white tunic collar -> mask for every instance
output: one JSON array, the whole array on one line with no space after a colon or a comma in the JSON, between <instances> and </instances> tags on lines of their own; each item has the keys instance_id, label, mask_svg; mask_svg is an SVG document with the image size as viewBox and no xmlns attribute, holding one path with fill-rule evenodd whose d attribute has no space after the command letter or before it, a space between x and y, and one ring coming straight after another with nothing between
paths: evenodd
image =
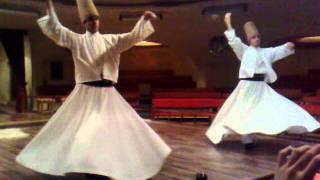
<instances>
[{"instance_id":1,"label":"white tunic collar","mask_svg":"<svg viewBox=\"0 0 320 180\"><path fill-rule=\"evenodd\" d=\"M88 38L89 37L100 35L100 32L92 33L88 31L87 30L85 34Z\"/></svg>"},{"instance_id":2,"label":"white tunic collar","mask_svg":"<svg viewBox=\"0 0 320 180\"><path fill-rule=\"evenodd\" d=\"M249 46L249 48L257 50L260 50L261 49L260 45L259 47Z\"/></svg>"}]
</instances>

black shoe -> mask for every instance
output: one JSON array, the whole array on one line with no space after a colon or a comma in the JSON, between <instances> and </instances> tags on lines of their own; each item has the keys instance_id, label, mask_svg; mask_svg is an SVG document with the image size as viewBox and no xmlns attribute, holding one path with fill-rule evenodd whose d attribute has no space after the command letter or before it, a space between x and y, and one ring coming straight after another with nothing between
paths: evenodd
<instances>
[{"instance_id":1,"label":"black shoe","mask_svg":"<svg viewBox=\"0 0 320 180\"><path fill-rule=\"evenodd\" d=\"M109 178L105 176L93 174L86 174L86 179L91 180L108 180Z\"/></svg>"},{"instance_id":2,"label":"black shoe","mask_svg":"<svg viewBox=\"0 0 320 180\"><path fill-rule=\"evenodd\" d=\"M203 173L197 173L196 176L196 180L208 180L208 178L206 174L202 172Z\"/></svg>"},{"instance_id":3,"label":"black shoe","mask_svg":"<svg viewBox=\"0 0 320 180\"><path fill-rule=\"evenodd\" d=\"M257 146L256 145L255 143L247 143L243 145L245 146L244 147L246 151L252 150L253 149Z\"/></svg>"}]
</instances>

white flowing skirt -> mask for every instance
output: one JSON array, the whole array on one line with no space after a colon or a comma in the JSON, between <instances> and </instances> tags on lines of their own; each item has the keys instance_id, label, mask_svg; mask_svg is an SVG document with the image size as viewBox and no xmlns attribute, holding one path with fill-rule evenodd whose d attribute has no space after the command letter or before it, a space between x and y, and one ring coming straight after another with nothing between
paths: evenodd
<instances>
[{"instance_id":1,"label":"white flowing skirt","mask_svg":"<svg viewBox=\"0 0 320 180\"><path fill-rule=\"evenodd\" d=\"M267 83L256 81L246 81L242 80L226 101L218 113L209 129L206 132L207 137L215 144L220 143L224 136L230 134L235 134L246 135L256 133L260 133L268 135L275 135L285 131L298 134L313 131L319 128L320 124L314 118L298 105L274 91Z\"/></svg>"},{"instance_id":2,"label":"white flowing skirt","mask_svg":"<svg viewBox=\"0 0 320 180\"><path fill-rule=\"evenodd\" d=\"M149 178L153 176L159 172L167 156L170 154L171 150L168 146L146 123L122 97L114 87L100 88L77 84L70 95L63 104L36 136L32 140L20 153L15 160L22 165L39 172L52 175L62 175L73 172L97 174L107 176L114 179L129 180L141 180Z\"/></svg>"}]
</instances>

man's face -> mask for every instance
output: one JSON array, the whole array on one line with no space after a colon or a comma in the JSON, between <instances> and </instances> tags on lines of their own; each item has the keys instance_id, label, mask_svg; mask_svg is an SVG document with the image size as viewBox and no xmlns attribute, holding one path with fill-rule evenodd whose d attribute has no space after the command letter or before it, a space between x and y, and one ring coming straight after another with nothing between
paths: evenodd
<instances>
[{"instance_id":1,"label":"man's face","mask_svg":"<svg viewBox=\"0 0 320 180\"><path fill-rule=\"evenodd\" d=\"M252 36L249 40L249 44L254 47L259 47L261 43L261 39L259 34Z\"/></svg>"},{"instance_id":2,"label":"man's face","mask_svg":"<svg viewBox=\"0 0 320 180\"><path fill-rule=\"evenodd\" d=\"M88 18L84 23L86 30L92 33L95 33L99 31L100 24L99 17L95 16L92 16Z\"/></svg>"}]
</instances>

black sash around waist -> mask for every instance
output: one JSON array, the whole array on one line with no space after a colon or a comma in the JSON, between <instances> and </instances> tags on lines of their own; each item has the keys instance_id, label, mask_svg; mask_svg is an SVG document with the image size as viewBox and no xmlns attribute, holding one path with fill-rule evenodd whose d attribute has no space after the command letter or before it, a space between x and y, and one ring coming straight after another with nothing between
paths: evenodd
<instances>
[{"instance_id":1,"label":"black sash around waist","mask_svg":"<svg viewBox=\"0 0 320 180\"><path fill-rule=\"evenodd\" d=\"M255 81L264 81L265 77L265 74L254 74L254 77L250 78L240 78L240 80Z\"/></svg>"},{"instance_id":2,"label":"black sash around waist","mask_svg":"<svg viewBox=\"0 0 320 180\"><path fill-rule=\"evenodd\" d=\"M93 81L81 83L82 84L95 87L112 87L116 84L115 83L109 80L103 79L104 80L94 81Z\"/></svg>"}]
</instances>

